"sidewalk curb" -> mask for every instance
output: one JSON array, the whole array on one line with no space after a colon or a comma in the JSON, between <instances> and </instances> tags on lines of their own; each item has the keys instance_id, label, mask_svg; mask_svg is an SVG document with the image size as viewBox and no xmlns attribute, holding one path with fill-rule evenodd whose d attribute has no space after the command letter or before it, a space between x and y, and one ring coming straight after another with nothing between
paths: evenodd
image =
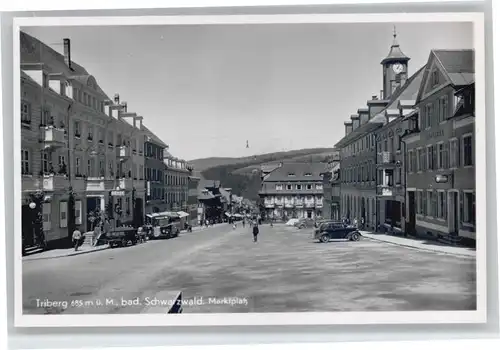
<instances>
[{"instance_id":1,"label":"sidewalk curb","mask_svg":"<svg viewBox=\"0 0 500 350\"><path fill-rule=\"evenodd\" d=\"M62 258L79 255L97 252L105 250L112 248L108 245L109 246L98 249L95 249L83 251L77 251L69 254L52 256L46 257L40 257L21 259L24 261L28 261L45 260L49 259Z\"/></svg>"},{"instance_id":2,"label":"sidewalk curb","mask_svg":"<svg viewBox=\"0 0 500 350\"><path fill-rule=\"evenodd\" d=\"M467 254L452 253L434 249L426 248L416 247L412 245L400 243L391 242L386 240L380 239L373 237L369 237L365 235L361 234L362 237L372 240L389 244L408 248L416 250L418 250L435 253L443 254L452 256L456 257L472 259L476 259L476 256L466 255Z\"/></svg>"}]
</instances>

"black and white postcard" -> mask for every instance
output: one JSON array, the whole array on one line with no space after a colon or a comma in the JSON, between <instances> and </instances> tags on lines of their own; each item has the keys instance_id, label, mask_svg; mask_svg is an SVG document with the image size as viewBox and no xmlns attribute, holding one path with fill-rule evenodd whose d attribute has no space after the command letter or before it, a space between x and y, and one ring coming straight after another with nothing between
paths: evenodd
<instances>
[{"instance_id":1,"label":"black and white postcard","mask_svg":"<svg viewBox=\"0 0 500 350\"><path fill-rule=\"evenodd\" d=\"M16 325L23 327L80 326L357 324L444 323L486 323L486 199L484 34L482 14L450 13L422 14L242 16L16 18L14 33L14 116L15 181Z\"/></svg>"}]
</instances>

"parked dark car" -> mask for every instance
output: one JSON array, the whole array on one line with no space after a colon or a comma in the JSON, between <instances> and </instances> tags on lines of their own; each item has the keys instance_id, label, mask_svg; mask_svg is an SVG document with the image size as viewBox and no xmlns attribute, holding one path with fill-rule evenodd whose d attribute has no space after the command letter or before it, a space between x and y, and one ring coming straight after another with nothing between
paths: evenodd
<instances>
[{"instance_id":1,"label":"parked dark car","mask_svg":"<svg viewBox=\"0 0 500 350\"><path fill-rule=\"evenodd\" d=\"M314 232L314 239L318 239L321 243L326 243L332 239L347 239L353 241L359 241L361 236L360 232L358 231L356 227L344 225L343 223L339 222L327 222L320 225Z\"/></svg>"}]
</instances>

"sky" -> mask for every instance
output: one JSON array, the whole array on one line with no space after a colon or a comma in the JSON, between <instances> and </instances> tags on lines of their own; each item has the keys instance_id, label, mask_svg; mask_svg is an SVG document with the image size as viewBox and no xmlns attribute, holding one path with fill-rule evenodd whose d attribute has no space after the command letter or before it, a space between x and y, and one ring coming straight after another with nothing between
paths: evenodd
<instances>
[{"instance_id":1,"label":"sky","mask_svg":"<svg viewBox=\"0 0 500 350\"><path fill-rule=\"evenodd\" d=\"M382 67L379 63L388 53L393 40L394 25L390 23L343 24L188 25L182 26L31 27L22 29L62 53L62 38L71 38L72 60L86 68L110 98L118 92L122 101L128 101L128 111L144 116L144 124L170 146L170 151L174 156L188 160L209 157L240 157L285 150L319 147L331 147L345 135L343 122L365 106L372 95L379 95L382 88ZM473 49L473 32L471 23L398 23L396 27L398 41L403 52L410 57L409 68L410 75L426 63L431 49Z\"/></svg>"}]
</instances>

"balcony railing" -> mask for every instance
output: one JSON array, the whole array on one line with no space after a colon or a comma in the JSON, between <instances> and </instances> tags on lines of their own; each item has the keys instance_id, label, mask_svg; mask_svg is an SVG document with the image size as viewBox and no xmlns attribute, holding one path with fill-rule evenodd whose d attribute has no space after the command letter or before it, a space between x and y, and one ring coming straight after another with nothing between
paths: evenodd
<instances>
[{"instance_id":1,"label":"balcony railing","mask_svg":"<svg viewBox=\"0 0 500 350\"><path fill-rule=\"evenodd\" d=\"M380 164L393 164L394 162L394 155L390 152L385 151L383 152L379 152L377 155L377 163Z\"/></svg>"},{"instance_id":2,"label":"balcony railing","mask_svg":"<svg viewBox=\"0 0 500 350\"><path fill-rule=\"evenodd\" d=\"M69 184L68 179L66 176L51 175L44 175L42 180L43 190L49 192L59 191L67 189Z\"/></svg>"},{"instance_id":3,"label":"balcony railing","mask_svg":"<svg viewBox=\"0 0 500 350\"><path fill-rule=\"evenodd\" d=\"M315 202L305 202L305 207L310 208L316 207L315 206Z\"/></svg>"},{"instance_id":4,"label":"balcony railing","mask_svg":"<svg viewBox=\"0 0 500 350\"><path fill-rule=\"evenodd\" d=\"M377 188L377 195L383 197L391 197L396 196L403 195L403 188L399 185L395 186L389 185L379 185Z\"/></svg>"},{"instance_id":5,"label":"balcony railing","mask_svg":"<svg viewBox=\"0 0 500 350\"><path fill-rule=\"evenodd\" d=\"M124 160L126 160L130 158L132 154L131 153L131 148L127 146L120 146L116 148L116 157L123 161Z\"/></svg>"},{"instance_id":6,"label":"balcony railing","mask_svg":"<svg viewBox=\"0 0 500 350\"><path fill-rule=\"evenodd\" d=\"M45 147L50 148L57 148L62 147L66 144L65 133L63 129L56 128L52 126L41 126L40 129L40 138Z\"/></svg>"},{"instance_id":7,"label":"balcony railing","mask_svg":"<svg viewBox=\"0 0 500 350\"><path fill-rule=\"evenodd\" d=\"M86 187L86 191L104 191L106 190L105 181L104 177L89 177L88 179L87 177Z\"/></svg>"}]
</instances>

